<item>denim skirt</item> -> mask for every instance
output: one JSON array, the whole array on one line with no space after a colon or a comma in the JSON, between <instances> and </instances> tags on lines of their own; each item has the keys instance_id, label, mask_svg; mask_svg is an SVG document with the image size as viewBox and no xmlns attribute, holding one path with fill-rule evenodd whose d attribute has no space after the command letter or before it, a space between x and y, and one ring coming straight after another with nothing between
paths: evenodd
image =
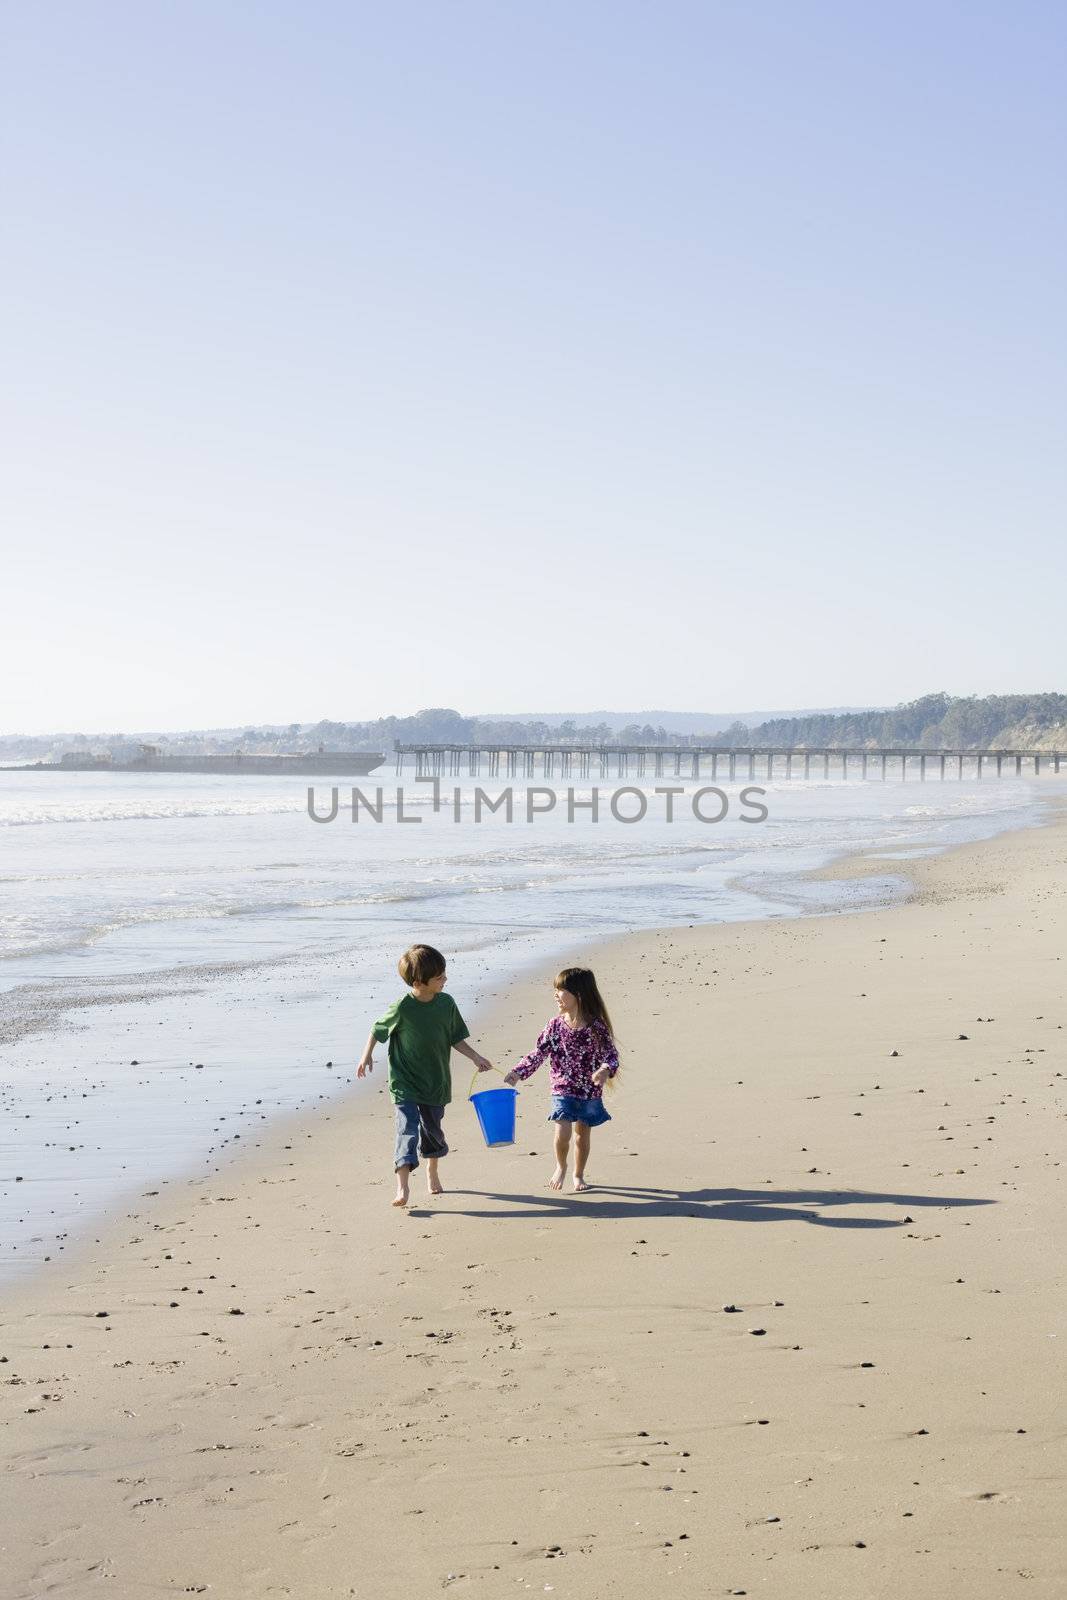
<instances>
[{"instance_id":1,"label":"denim skirt","mask_svg":"<svg viewBox=\"0 0 1067 1600\"><path fill-rule=\"evenodd\" d=\"M578 1122L593 1127L612 1120L600 1098L585 1099L569 1095L552 1095L552 1110L547 1120L555 1122Z\"/></svg>"}]
</instances>

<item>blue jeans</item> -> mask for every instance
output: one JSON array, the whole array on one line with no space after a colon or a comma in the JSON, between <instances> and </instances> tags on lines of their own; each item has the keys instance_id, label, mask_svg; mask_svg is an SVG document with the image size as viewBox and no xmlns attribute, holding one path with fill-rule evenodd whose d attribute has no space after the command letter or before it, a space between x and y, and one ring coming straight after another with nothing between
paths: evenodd
<instances>
[{"instance_id":1,"label":"blue jeans","mask_svg":"<svg viewBox=\"0 0 1067 1600\"><path fill-rule=\"evenodd\" d=\"M396 1136L394 1168L404 1166L414 1169L419 1165L418 1156L440 1158L447 1154L449 1148L443 1134L442 1121L445 1105L431 1105L405 1101L396 1103Z\"/></svg>"}]
</instances>

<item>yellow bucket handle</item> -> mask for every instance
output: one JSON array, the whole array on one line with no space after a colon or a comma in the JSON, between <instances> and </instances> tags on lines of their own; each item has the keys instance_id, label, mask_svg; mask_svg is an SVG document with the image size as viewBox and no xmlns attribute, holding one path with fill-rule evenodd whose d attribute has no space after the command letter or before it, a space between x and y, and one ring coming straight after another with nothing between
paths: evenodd
<instances>
[{"instance_id":1,"label":"yellow bucket handle","mask_svg":"<svg viewBox=\"0 0 1067 1600\"><path fill-rule=\"evenodd\" d=\"M481 1074L480 1069L475 1068L468 1091L468 1100L472 1097L475 1082ZM503 1077L508 1075L500 1069L491 1066L489 1070L497 1073Z\"/></svg>"}]
</instances>

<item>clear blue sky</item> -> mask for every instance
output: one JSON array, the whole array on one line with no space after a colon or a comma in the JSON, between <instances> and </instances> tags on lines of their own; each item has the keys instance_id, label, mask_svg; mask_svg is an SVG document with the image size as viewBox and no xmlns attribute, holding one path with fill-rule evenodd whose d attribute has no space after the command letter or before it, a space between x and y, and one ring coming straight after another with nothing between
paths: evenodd
<instances>
[{"instance_id":1,"label":"clear blue sky","mask_svg":"<svg viewBox=\"0 0 1067 1600\"><path fill-rule=\"evenodd\" d=\"M1065 18L1061 5L1033 3L629 3L583 0L362 4L50 0L6 7L0 44L5 155L3 517L11 535L1 649L0 731L110 730L367 716L449 703L467 711L584 706L722 708L896 701L924 691L1064 690Z\"/></svg>"}]
</instances>

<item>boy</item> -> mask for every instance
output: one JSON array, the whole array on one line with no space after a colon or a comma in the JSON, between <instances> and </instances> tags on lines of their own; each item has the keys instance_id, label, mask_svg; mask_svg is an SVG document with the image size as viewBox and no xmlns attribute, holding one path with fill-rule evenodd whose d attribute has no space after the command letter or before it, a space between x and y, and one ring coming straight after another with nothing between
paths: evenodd
<instances>
[{"instance_id":1,"label":"boy","mask_svg":"<svg viewBox=\"0 0 1067 1600\"><path fill-rule=\"evenodd\" d=\"M389 1088L396 1105L396 1142L394 1162L398 1190L392 1205L402 1208L408 1204L410 1175L417 1165L419 1150L427 1159L428 1192L435 1196L444 1192L438 1176L438 1161L449 1152L441 1126L444 1109L451 1099L450 1051L454 1048L473 1061L481 1072L493 1070L491 1063L466 1043L469 1032L452 997L442 992L446 981L446 959L434 948L421 944L412 946L398 962L398 972L411 991L392 1005L373 1027L356 1072L360 1078L373 1069L374 1042L388 1040Z\"/></svg>"}]
</instances>

